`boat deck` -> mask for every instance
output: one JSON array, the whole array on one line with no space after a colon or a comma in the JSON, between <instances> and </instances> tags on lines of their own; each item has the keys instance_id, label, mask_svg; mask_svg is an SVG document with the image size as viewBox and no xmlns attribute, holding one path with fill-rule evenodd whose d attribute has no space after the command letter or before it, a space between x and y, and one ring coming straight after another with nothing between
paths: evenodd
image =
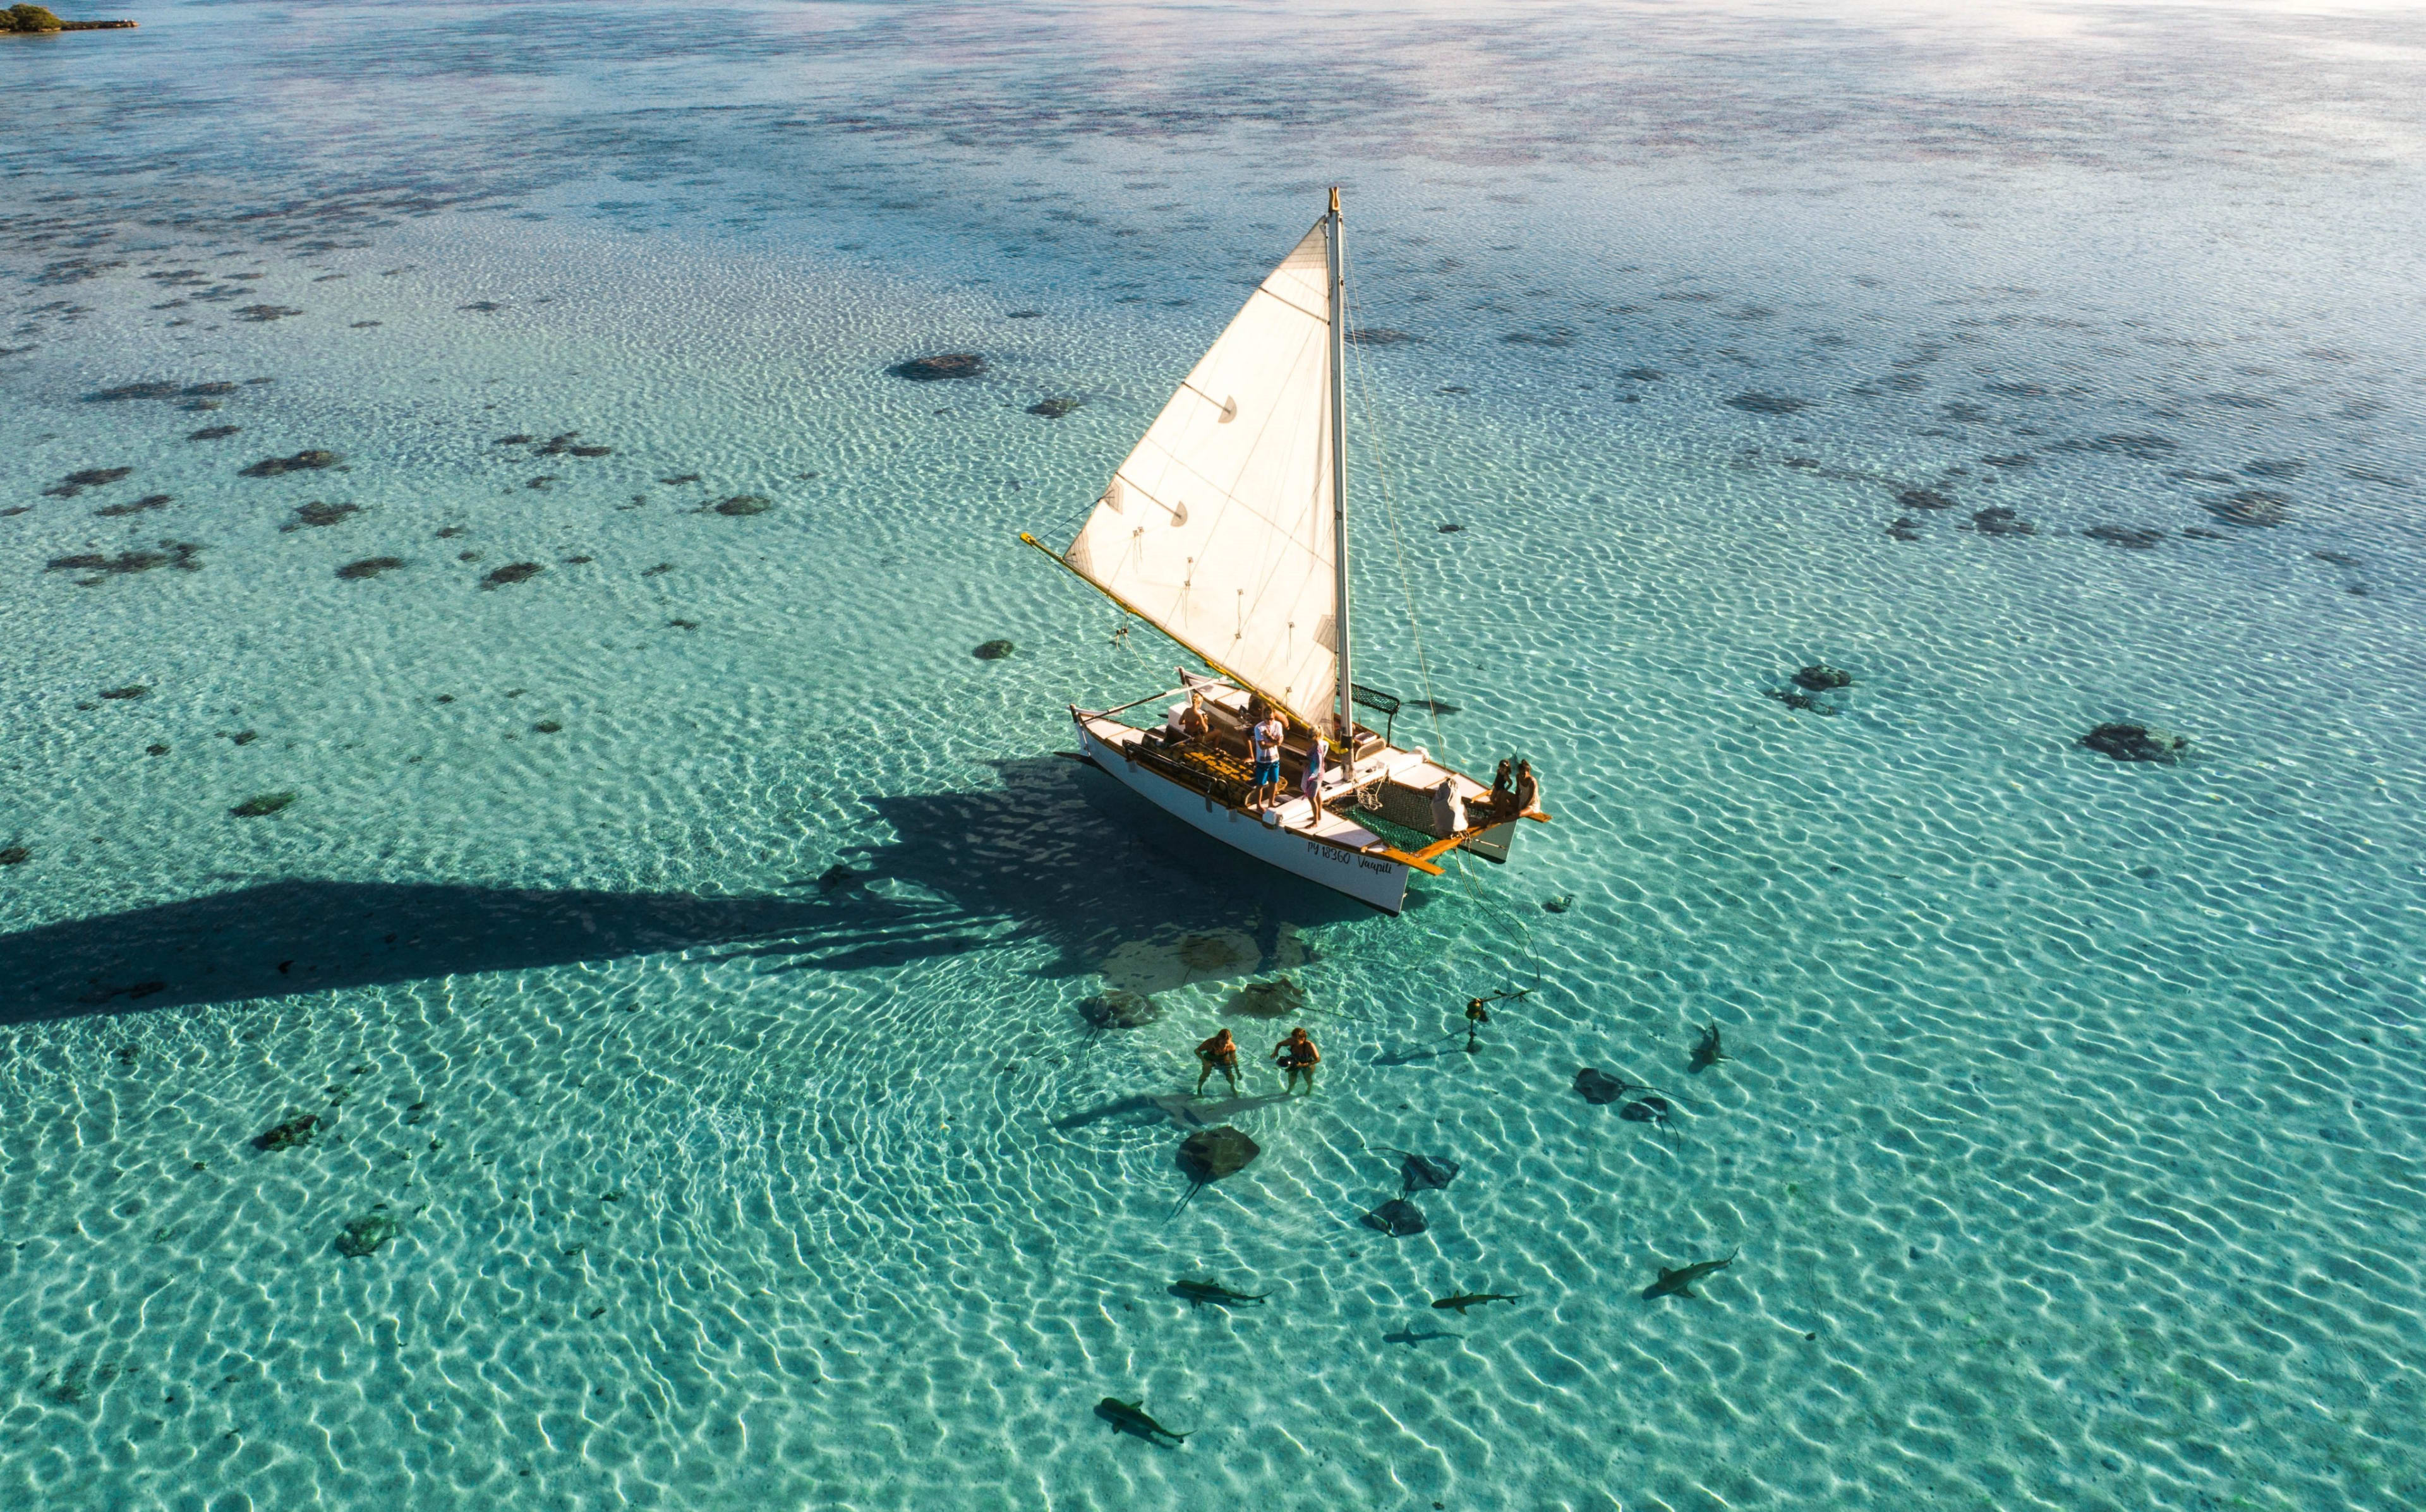
<instances>
[{"instance_id":1,"label":"boat deck","mask_svg":"<svg viewBox=\"0 0 2426 1512\"><path fill-rule=\"evenodd\" d=\"M1204 798L1208 812L1216 806L1330 846L1389 859L1436 873L1435 856L1464 846L1494 863L1504 860L1515 818L1547 819L1538 809L1522 815L1490 811L1485 805L1491 791L1469 776L1431 759L1425 750L1399 748L1359 726L1354 762L1334 761L1320 788L1321 808L1307 803L1300 785L1309 751L1302 732L1293 732L1282 753L1282 801L1263 812L1248 804L1252 773L1247 734L1250 695L1234 685L1183 672L1183 687L1122 708L1157 705L1164 699L1191 692L1203 695L1213 727L1208 738L1184 742L1166 737L1165 728L1140 729L1114 717L1122 709L1092 715L1074 710L1089 735L1106 748ZM1403 851L1352 816L1370 809L1393 824L1431 837L1433 842L1414 852ZM1452 831L1439 822L1431 794L1446 779L1469 811L1467 828Z\"/></svg>"},{"instance_id":2,"label":"boat deck","mask_svg":"<svg viewBox=\"0 0 2426 1512\"><path fill-rule=\"evenodd\" d=\"M1102 716L1086 721L1091 735L1152 768L1160 769L1205 796L1209 801L1235 810L1246 811L1252 768L1248 759L1205 746L1163 747L1149 743L1146 732ZM1323 782L1320 792L1326 807L1318 816L1295 786L1284 786L1285 801L1270 811L1277 827L1361 852L1387 845L1380 837L1352 820L1330 811L1330 804L1351 805L1357 783L1339 777ZM1369 761L1359 765L1368 781L1375 774Z\"/></svg>"}]
</instances>

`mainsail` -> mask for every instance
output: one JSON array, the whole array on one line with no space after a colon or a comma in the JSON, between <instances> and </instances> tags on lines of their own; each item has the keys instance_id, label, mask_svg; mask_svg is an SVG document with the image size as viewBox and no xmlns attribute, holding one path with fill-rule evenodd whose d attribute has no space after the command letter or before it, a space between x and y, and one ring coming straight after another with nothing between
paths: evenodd
<instances>
[{"instance_id":1,"label":"mainsail","mask_svg":"<svg viewBox=\"0 0 2426 1512\"><path fill-rule=\"evenodd\" d=\"M1273 699L1305 723L1330 729L1338 668L1333 454L1329 424L1333 360L1326 222L1319 221L1256 290L1189 376L1122 465L1063 558L1068 565L1223 670Z\"/></svg>"}]
</instances>

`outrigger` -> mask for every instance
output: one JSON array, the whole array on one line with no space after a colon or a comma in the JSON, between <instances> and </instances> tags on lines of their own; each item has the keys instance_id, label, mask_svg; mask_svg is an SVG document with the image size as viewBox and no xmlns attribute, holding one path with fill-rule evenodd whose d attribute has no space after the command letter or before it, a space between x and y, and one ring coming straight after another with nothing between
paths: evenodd
<instances>
[{"instance_id":1,"label":"outrigger","mask_svg":"<svg viewBox=\"0 0 2426 1512\"><path fill-rule=\"evenodd\" d=\"M1344 363L1347 323L1338 191L1325 215L1252 295L1126 458L1065 552L1057 553L1028 533L1021 538L1199 659L1214 675L1178 670L1179 685L1101 711L1070 706L1081 758L1203 833L1283 869L1395 914L1402 909L1410 872L1442 875L1441 858L1456 849L1504 863L1519 819L1545 821L1528 773L1487 784L1355 722L1359 704L1395 714L1398 701L1352 682ZM1272 711L1283 716L1282 790L1299 795L1317 729L1331 750L1312 804L1302 795L1261 807L1251 801L1250 726ZM1119 716L1177 698L1157 727L1140 727ZM1191 696L1202 701L1203 729L1185 728Z\"/></svg>"}]
</instances>

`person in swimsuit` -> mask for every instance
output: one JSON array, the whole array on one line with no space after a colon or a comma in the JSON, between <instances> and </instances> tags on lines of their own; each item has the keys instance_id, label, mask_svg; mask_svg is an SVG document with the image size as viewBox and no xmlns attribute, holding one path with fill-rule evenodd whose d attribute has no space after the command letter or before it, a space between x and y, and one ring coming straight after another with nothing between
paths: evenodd
<instances>
[{"instance_id":1,"label":"person in swimsuit","mask_svg":"<svg viewBox=\"0 0 2426 1512\"><path fill-rule=\"evenodd\" d=\"M1224 1027L1195 1048L1201 1068L1196 1091L1201 1096L1208 1078L1217 1070L1224 1074L1234 1094L1238 1090L1237 1076L1237 1047L1229 1030Z\"/></svg>"},{"instance_id":2,"label":"person in swimsuit","mask_svg":"<svg viewBox=\"0 0 2426 1512\"><path fill-rule=\"evenodd\" d=\"M1294 1090L1299 1078L1302 1076L1307 1093L1314 1091L1315 1069L1322 1058L1302 1026L1292 1028L1288 1037L1274 1046L1273 1062L1283 1070L1285 1095Z\"/></svg>"},{"instance_id":3,"label":"person in swimsuit","mask_svg":"<svg viewBox=\"0 0 2426 1512\"><path fill-rule=\"evenodd\" d=\"M1310 732L1310 746L1300 789L1309 810L1307 826L1310 830L1318 828L1323 814L1320 788L1329 750L1328 743L1318 729Z\"/></svg>"},{"instance_id":4,"label":"person in swimsuit","mask_svg":"<svg viewBox=\"0 0 2426 1512\"><path fill-rule=\"evenodd\" d=\"M1176 732L1184 744L1203 744L1210 735L1210 721L1205 712L1202 693L1191 692L1186 709L1181 712L1176 722Z\"/></svg>"},{"instance_id":5,"label":"person in swimsuit","mask_svg":"<svg viewBox=\"0 0 2426 1512\"><path fill-rule=\"evenodd\" d=\"M1512 786L1512 758L1504 758L1498 763L1490 795L1480 807L1495 815L1505 814L1512 817L1517 812Z\"/></svg>"},{"instance_id":6,"label":"person in swimsuit","mask_svg":"<svg viewBox=\"0 0 2426 1512\"><path fill-rule=\"evenodd\" d=\"M1520 760L1516 763L1513 780L1513 795L1517 813L1521 814L1532 811L1538 802L1538 784L1528 762Z\"/></svg>"}]
</instances>

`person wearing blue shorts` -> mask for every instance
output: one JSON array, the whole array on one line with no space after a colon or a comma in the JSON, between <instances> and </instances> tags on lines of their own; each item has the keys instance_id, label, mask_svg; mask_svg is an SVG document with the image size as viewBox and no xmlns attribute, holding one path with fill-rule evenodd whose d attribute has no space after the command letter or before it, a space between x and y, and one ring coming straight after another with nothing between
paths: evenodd
<instances>
[{"instance_id":1,"label":"person wearing blue shorts","mask_svg":"<svg viewBox=\"0 0 2426 1512\"><path fill-rule=\"evenodd\" d=\"M1286 725L1275 709L1250 729L1250 737L1253 762L1249 804L1260 812L1278 800L1281 782L1280 756Z\"/></svg>"}]
</instances>

